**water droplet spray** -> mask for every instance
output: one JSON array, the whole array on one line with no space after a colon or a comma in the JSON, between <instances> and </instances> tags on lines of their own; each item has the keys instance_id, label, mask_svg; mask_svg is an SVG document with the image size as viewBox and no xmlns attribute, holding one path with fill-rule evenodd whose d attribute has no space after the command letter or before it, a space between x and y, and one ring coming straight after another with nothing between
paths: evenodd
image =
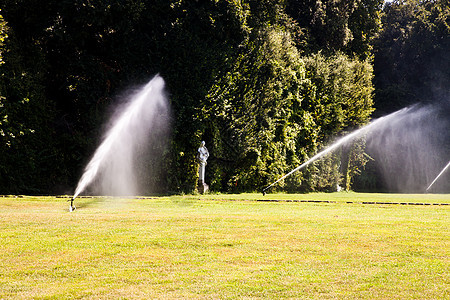
<instances>
[{"instance_id":1,"label":"water droplet spray","mask_svg":"<svg viewBox=\"0 0 450 300\"><path fill-rule=\"evenodd\" d=\"M120 195L135 195L139 192L136 168L143 163L139 156L143 146L149 143L163 143L163 136L167 136L170 117L170 109L164 88L165 84L163 79L158 74L151 81L128 97L128 101L123 105L118 107L110 122L110 128L106 132L102 141L87 165L79 181L70 205L70 212L75 209L73 202L86 188L94 183L101 194ZM156 133L157 138L153 141L149 140L150 133ZM154 155L161 155L160 152Z\"/></svg>"}]
</instances>

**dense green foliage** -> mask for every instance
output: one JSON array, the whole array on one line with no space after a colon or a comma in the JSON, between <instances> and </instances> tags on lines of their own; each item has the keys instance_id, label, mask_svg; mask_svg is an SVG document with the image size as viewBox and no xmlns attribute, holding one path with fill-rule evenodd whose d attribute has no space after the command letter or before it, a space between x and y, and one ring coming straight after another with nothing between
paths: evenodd
<instances>
[{"instance_id":1,"label":"dense green foliage","mask_svg":"<svg viewBox=\"0 0 450 300\"><path fill-rule=\"evenodd\" d=\"M0 134L0 193L69 193L74 188L84 165L96 147L109 111L124 90L144 83L159 72L167 83L173 114L173 126L170 150L165 157L164 190L168 192L193 192L197 179L196 152L201 140L205 140L211 154L208 164L207 180L214 191L245 191L257 189L299 165L338 135L368 122L373 110L372 64L374 40L380 28L382 0L331 1L261 0L229 1L205 0L159 0L93 1L81 0L65 1L49 0L44 4L35 0L0 0L1 15L0 24ZM348 148L301 173L297 174L282 184L287 190L334 190L339 182L349 189L354 176L366 161L362 146ZM405 35L412 49L417 40L427 39L424 47L438 45L435 51L445 52L448 40L442 43L437 39L446 33L448 7L438 1L427 1L420 16L412 9L410 15L423 21L425 25L414 22L416 35ZM391 21L394 8L409 7L409 2L388 5L384 17L385 22L375 57L390 56L399 45L385 43L390 31L402 30ZM375 70L380 88L379 98L391 88L380 83L391 79L382 66ZM426 28L437 34L431 37L425 36Z\"/></svg>"},{"instance_id":2,"label":"dense green foliage","mask_svg":"<svg viewBox=\"0 0 450 300\"><path fill-rule=\"evenodd\" d=\"M429 0L425 1L413 0L393 2L387 5L382 18L383 28L375 45L375 68L376 106L380 114L396 110L414 103L428 101L438 101L442 103L450 101L450 6L448 0Z\"/></svg>"},{"instance_id":3,"label":"dense green foliage","mask_svg":"<svg viewBox=\"0 0 450 300\"><path fill-rule=\"evenodd\" d=\"M378 33L380 25L380 20L379 15L383 4L383 0L349 0L345 1L325 0L291 0L287 2L287 11L299 25L302 33L307 38L304 40L300 40L299 45L307 52L312 52L323 51L324 53L331 54L338 50L346 53L351 56L356 56L364 59L371 56L372 47L371 43Z\"/></svg>"}]
</instances>

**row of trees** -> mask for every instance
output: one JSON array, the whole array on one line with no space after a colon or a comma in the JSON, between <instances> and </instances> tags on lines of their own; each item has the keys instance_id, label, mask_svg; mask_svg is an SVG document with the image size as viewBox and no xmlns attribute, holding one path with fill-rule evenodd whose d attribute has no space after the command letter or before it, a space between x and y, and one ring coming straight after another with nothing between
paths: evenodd
<instances>
[{"instance_id":1,"label":"row of trees","mask_svg":"<svg viewBox=\"0 0 450 300\"><path fill-rule=\"evenodd\" d=\"M406 1L389 3L382 14L383 0L322 1L272 0L221 1L207 0L128 0L122 1L50 0L44 5L36 0L0 0L1 15L0 48L0 152L0 193L71 193L87 160L96 147L108 109L113 106L117 95L130 86L143 83L159 72L166 81L174 116L171 147L166 156L165 192L190 192L195 189L197 174L196 151L201 140L206 141L211 154L208 164L207 180L215 191L235 191L254 190L271 182L310 157L337 135L366 123L374 110L373 61L375 52L375 86L380 88L375 106L389 111L392 107L382 96L390 91L398 68L384 72L384 56L396 59L395 51L403 52L397 44L388 47L384 41L392 31L410 27L410 18L427 21L430 26L417 26L418 35L404 35L412 46L431 31L428 45L441 47L439 54L448 57L448 17L448 6L442 1ZM290 190L332 190L341 180L350 189L352 180L366 160L362 144L357 144L286 180L284 188ZM391 17L407 8L412 13L403 19Z\"/></svg>"},{"instance_id":2,"label":"row of trees","mask_svg":"<svg viewBox=\"0 0 450 300\"><path fill-rule=\"evenodd\" d=\"M444 105L449 102L450 94L450 6L449 1L441 0L437 1L399 1L385 7L382 17L383 28L375 42L374 68L375 72L374 84L377 91L375 95L375 105L379 115L419 102L439 102Z\"/></svg>"}]
</instances>

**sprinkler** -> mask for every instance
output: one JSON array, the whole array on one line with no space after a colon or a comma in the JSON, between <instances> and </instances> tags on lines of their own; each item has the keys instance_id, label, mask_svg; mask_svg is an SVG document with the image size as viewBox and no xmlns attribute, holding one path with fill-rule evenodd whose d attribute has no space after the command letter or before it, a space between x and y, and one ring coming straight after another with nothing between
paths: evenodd
<instances>
[{"instance_id":1,"label":"sprinkler","mask_svg":"<svg viewBox=\"0 0 450 300\"><path fill-rule=\"evenodd\" d=\"M76 209L74 205L73 204L73 203L75 199L75 197L70 200L70 204L69 211L72 212Z\"/></svg>"}]
</instances>

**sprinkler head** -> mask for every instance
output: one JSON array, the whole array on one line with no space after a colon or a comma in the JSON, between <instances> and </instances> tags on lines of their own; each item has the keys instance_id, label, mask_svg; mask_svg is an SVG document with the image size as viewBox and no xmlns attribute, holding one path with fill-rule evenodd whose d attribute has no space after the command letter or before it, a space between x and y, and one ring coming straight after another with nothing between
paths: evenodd
<instances>
[{"instance_id":1,"label":"sprinkler head","mask_svg":"<svg viewBox=\"0 0 450 300\"><path fill-rule=\"evenodd\" d=\"M73 204L73 200L74 202L75 198L73 198L69 201L71 202L69 208L69 212L72 212L76 209L74 205Z\"/></svg>"}]
</instances>

